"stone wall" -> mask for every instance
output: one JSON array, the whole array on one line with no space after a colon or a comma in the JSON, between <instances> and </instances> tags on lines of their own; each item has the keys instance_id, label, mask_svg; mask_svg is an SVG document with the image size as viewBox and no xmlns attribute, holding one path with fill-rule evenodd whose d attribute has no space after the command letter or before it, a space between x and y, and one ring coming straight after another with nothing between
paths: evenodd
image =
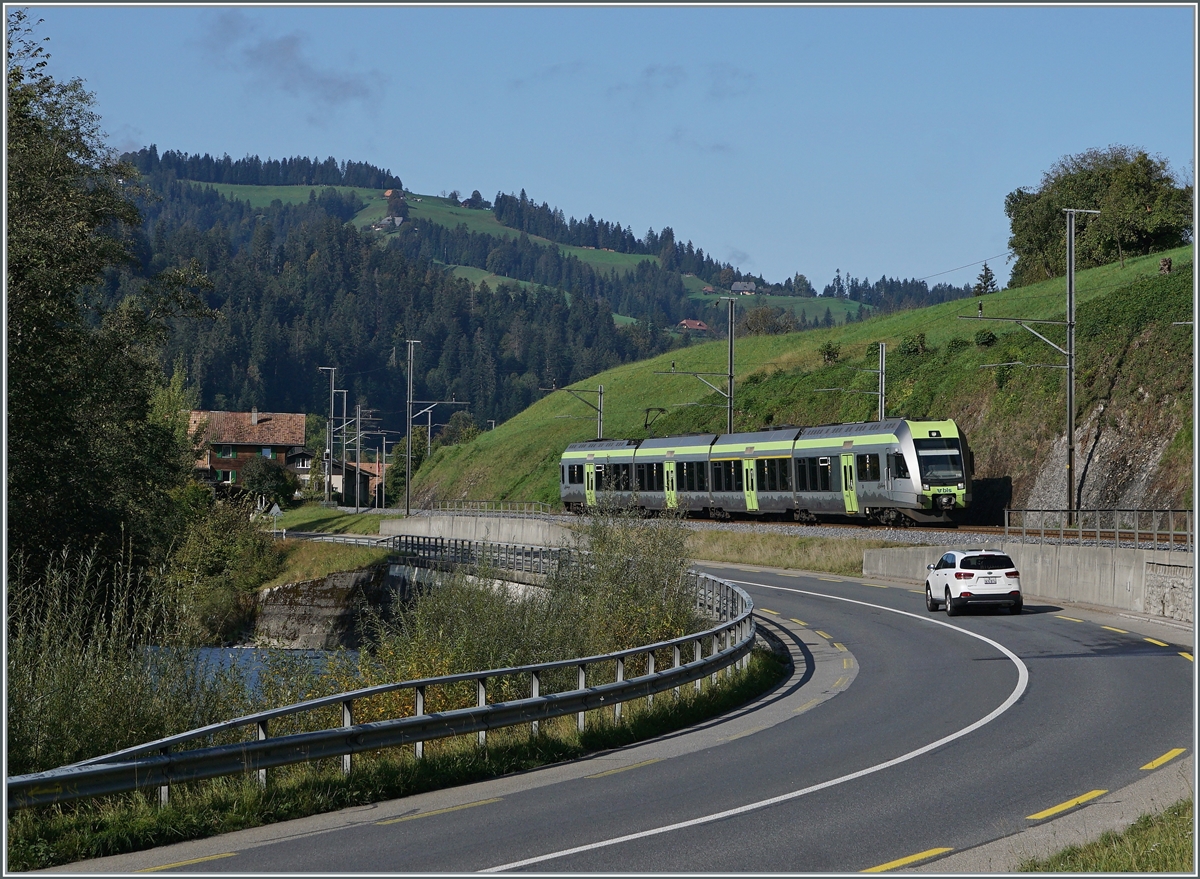
<instances>
[{"instance_id":1,"label":"stone wall","mask_svg":"<svg viewBox=\"0 0 1200 879\"><path fill-rule=\"evenodd\" d=\"M1189 622L1193 622L1194 594L1193 568L1183 566L1154 563L1148 563L1146 567L1145 586L1145 598L1146 612L1171 619Z\"/></svg>"}]
</instances>

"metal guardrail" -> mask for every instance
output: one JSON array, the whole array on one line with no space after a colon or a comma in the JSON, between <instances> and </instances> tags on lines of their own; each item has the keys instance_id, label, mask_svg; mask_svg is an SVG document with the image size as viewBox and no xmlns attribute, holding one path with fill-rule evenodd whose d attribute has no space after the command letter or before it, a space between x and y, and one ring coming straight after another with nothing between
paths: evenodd
<instances>
[{"instance_id":1,"label":"metal guardrail","mask_svg":"<svg viewBox=\"0 0 1200 879\"><path fill-rule=\"evenodd\" d=\"M737 664L744 668L756 634L750 595L727 580L689 570L698 608L718 623L700 633L602 655L393 683L322 697L217 723L56 769L7 779L8 809L64 802L94 796L158 786L162 803L166 803L170 784L254 771L265 786L268 768L341 756L343 772L350 773L352 754L412 743L419 758L425 741L476 732L483 745L487 731L528 723L536 735L540 721L575 713L582 732L586 712L611 707L619 720L623 703L694 683L699 690L701 679ZM382 721L354 724L354 702L399 690L414 690L413 715ZM341 705L342 724L328 729L270 738L269 723L276 718ZM427 714L424 709L428 688L476 682L477 706ZM488 704L488 681L503 677L528 678L529 697ZM244 727L254 727L255 740L176 752L178 746ZM541 694L542 677L548 672L575 667L578 687L561 692ZM588 671L610 662L615 668L615 680L588 687ZM627 662L642 656L647 673L625 680ZM670 651L670 665L658 671L657 657ZM683 662L683 652L690 647L691 661Z\"/></svg>"},{"instance_id":2,"label":"metal guardrail","mask_svg":"<svg viewBox=\"0 0 1200 879\"><path fill-rule=\"evenodd\" d=\"M1195 551L1194 510L1089 509L1070 511L1058 509L1005 509L1004 514L1005 539L1020 537L1023 543L1035 537L1040 544L1049 539L1064 543L1122 546L1123 542L1135 548L1163 549L1191 553Z\"/></svg>"},{"instance_id":3,"label":"metal guardrail","mask_svg":"<svg viewBox=\"0 0 1200 879\"><path fill-rule=\"evenodd\" d=\"M478 515L522 518L546 516L553 512L550 504L542 502L485 501L453 501L436 503L429 508L428 513L447 513L457 515Z\"/></svg>"}]
</instances>

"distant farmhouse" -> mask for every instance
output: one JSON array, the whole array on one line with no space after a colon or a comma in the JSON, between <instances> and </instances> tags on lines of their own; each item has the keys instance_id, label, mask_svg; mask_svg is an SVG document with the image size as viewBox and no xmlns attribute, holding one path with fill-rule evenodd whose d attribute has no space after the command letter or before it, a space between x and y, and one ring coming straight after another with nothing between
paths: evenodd
<instances>
[{"instance_id":1,"label":"distant farmhouse","mask_svg":"<svg viewBox=\"0 0 1200 879\"><path fill-rule=\"evenodd\" d=\"M241 470L252 457L266 457L296 473L302 484L307 484L314 454L305 448L305 415L301 413L277 413L259 412L256 408L249 412L193 410L189 413L189 435L195 438L196 476L200 481L237 485Z\"/></svg>"},{"instance_id":2,"label":"distant farmhouse","mask_svg":"<svg viewBox=\"0 0 1200 879\"><path fill-rule=\"evenodd\" d=\"M702 321L690 319L684 319L679 322L678 326L682 329L694 332L705 333L709 333L709 327Z\"/></svg>"},{"instance_id":3,"label":"distant farmhouse","mask_svg":"<svg viewBox=\"0 0 1200 879\"><path fill-rule=\"evenodd\" d=\"M752 282L734 282L730 292L741 295L755 295L756 291L756 283L751 281Z\"/></svg>"}]
</instances>

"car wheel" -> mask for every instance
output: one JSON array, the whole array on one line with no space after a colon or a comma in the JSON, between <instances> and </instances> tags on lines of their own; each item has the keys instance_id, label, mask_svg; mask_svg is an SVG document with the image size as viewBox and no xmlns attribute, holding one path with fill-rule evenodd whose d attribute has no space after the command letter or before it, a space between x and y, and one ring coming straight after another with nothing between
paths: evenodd
<instances>
[{"instance_id":1,"label":"car wheel","mask_svg":"<svg viewBox=\"0 0 1200 879\"><path fill-rule=\"evenodd\" d=\"M1023 609L1023 603L1020 599L1010 606L1009 612L1013 615L1018 615L1022 613Z\"/></svg>"},{"instance_id":2,"label":"car wheel","mask_svg":"<svg viewBox=\"0 0 1200 879\"><path fill-rule=\"evenodd\" d=\"M927 582L925 591L926 597L926 607L929 612L934 612L938 610L940 605L933 598L930 585Z\"/></svg>"},{"instance_id":3,"label":"car wheel","mask_svg":"<svg viewBox=\"0 0 1200 879\"><path fill-rule=\"evenodd\" d=\"M957 616L958 611L953 604L949 587L946 588L945 595L945 608L948 616Z\"/></svg>"}]
</instances>

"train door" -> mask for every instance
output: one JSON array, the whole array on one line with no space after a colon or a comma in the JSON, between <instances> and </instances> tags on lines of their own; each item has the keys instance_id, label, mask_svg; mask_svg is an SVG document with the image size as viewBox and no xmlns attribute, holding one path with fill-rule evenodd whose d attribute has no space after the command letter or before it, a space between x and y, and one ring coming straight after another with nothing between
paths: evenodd
<instances>
[{"instance_id":1,"label":"train door","mask_svg":"<svg viewBox=\"0 0 1200 879\"><path fill-rule=\"evenodd\" d=\"M664 485L666 509L674 509L677 507L677 500L676 465L673 460L669 460L664 463Z\"/></svg>"},{"instance_id":2,"label":"train door","mask_svg":"<svg viewBox=\"0 0 1200 879\"><path fill-rule=\"evenodd\" d=\"M846 511L848 513L855 513L859 511L856 489L854 465L854 454L842 454L841 458L842 474L842 488Z\"/></svg>"},{"instance_id":3,"label":"train door","mask_svg":"<svg viewBox=\"0 0 1200 879\"><path fill-rule=\"evenodd\" d=\"M742 459L742 463L744 475L744 488L746 503L746 508L748 512L759 512L757 493L755 458Z\"/></svg>"},{"instance_id":4,"label":"train door","mask_svg":"<svg viewBox=\"0 0 1200 879\"><path fill-rule=\"evenodd\" d=\"M588 461L584 466L584 478L586 503L588 507L595 507L596 503L595 491L596 485L596 471L594 461Z\"/></svg>"}]
</instances>

